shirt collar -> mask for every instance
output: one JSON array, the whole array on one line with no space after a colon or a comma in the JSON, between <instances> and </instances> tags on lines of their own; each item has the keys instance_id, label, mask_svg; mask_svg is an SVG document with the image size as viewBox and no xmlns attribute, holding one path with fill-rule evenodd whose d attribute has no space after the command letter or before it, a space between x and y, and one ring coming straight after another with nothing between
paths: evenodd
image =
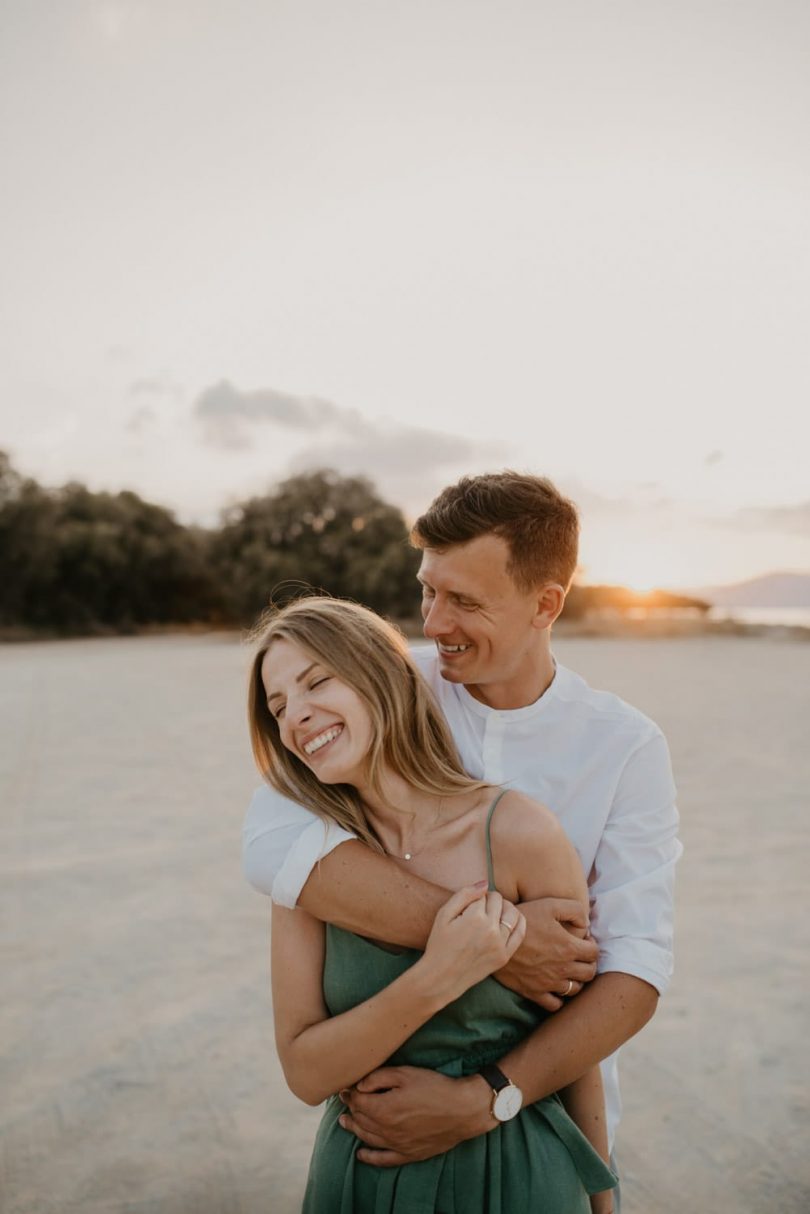
<instances>
[{"instance_id":1,"label":"shirt collar","mask_svg":"<svg viewBox=\"0 0 810 1214\"><path fill-rule=\"evenodd\" d=\"M537 700L528 705L514 709L495 709L474 698L463 684L454 684L454 689L462 705L481 718L499 718L511 721L520 721L538 717L547 710L556 697L561 681L561 670L553 656L554 675L550 684Z\"/></svg>"}]
</instances>

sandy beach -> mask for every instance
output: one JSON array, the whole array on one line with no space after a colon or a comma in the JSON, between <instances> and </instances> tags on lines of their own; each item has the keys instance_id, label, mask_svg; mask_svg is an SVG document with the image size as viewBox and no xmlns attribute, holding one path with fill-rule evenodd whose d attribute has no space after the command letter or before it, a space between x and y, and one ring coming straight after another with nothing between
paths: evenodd
<instances>
[{"instance_id":1,"label":"sandy beach","mask_svg":"<svg viewBox=\"0 0 810 1214\"><path fill-rule=\"evenodd\" d=\"M20 644L0 647L0 787L2 967L0 1105L2 1214L287 1214L297 1212L318 1113L288 1094L275 1057L268 987L268 903L243 883L238 840L244 808L256 783L244 726L245 649L230 635ZM686 852L680 868L676 977L652 1024L625 1049L622 1068L625 1111L618 1147L624 1182L624 1214L715 1214L797 1214L810 1208L810 1059L806 1038L810 928L803 906L810 830L809 644L776 638L691 637L678 639L561 638L555 647L559 659L644 709L664 727L673 753Z\"/></svg>"}]
</instances>

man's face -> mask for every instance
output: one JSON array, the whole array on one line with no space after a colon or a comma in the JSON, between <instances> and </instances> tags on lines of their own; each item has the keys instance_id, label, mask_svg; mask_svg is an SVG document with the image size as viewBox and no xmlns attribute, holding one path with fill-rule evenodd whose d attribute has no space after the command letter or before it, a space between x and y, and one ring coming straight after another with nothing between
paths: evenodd
<instances>
[{"instance_id":1,"label":"man's face","mask_svg":"<svg viewBox=\"0 0 810 1214\"><path fill-rule=\"evenodd\" d=\"M436 643L442 676L449 681L462 683L471 688L498 685L503 688L514 685L517 694L534 664L533 656L537 647L538 593L519 590L507 570L509 552L506 541L490 534L440 551L425 548L418 576L422 589L422 612L425 636ZM485 692L478 697L488 701L490 696Z\"/></svg>"}]
</instances>

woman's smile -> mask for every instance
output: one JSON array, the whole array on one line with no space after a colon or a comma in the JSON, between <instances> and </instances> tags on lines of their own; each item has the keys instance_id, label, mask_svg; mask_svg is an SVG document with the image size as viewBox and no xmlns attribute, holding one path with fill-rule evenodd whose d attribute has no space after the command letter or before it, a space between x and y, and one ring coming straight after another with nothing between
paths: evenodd
<instances>
[{"instance_id":1,"label":"woman's smile","mask_svg":"<svg viewBox=\"0 0 810 1214\"><path fill-rule=\"evenodd\" d=\"M341 734L344 728L342 724L335 724L319 731L315 736L310 735L309 739L302 743L301 748L309 758L322 751L337 739Z\"/></svg>"}]
</instances>

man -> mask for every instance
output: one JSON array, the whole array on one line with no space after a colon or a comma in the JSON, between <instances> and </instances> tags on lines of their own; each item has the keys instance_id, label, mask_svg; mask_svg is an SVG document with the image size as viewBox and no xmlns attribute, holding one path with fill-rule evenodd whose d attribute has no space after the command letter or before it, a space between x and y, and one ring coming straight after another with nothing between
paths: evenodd
<instances>
[{"instance_id":1,"label":"man","mask_svg":"<svg viewBox=\"0 0 810 1214\"><path fill-rule=\"evenodd\" d=\"M415 655L447 718L467 771L493 784L518 788L554 810L576 848L590 885L592 940L579 938L565 926L585 927L575 904L549 899L523 906L529 925L526 941L498 978L554 1011L533 1034L499 1061L498 1068L527 1102L537 1100L570 1084L596 1062L603 1062L609 1138L612 1144L620 1112L616 1050L650 1019L672 973L672 882L680 848L667 744L656 725L613 695L592 691L582 679L554 662L550 631L562 608L577 562L577 510L545 479L508 472L467 478L444 490L414 526L411 541L423 552L420 573L424 633L436 648ZM283 905L300 906L326 922L405 946L424 947L434 915L448 895L347 835L262 787L255 795L244 826L244 867L249 881ZM342 1096L348 1110L342 1123L366 1143L357 1158L387 1167L435 1155L498 1125L492 1075L455 1079L417 1068L381 1068Z\"/></svg>"}]
</instances>

